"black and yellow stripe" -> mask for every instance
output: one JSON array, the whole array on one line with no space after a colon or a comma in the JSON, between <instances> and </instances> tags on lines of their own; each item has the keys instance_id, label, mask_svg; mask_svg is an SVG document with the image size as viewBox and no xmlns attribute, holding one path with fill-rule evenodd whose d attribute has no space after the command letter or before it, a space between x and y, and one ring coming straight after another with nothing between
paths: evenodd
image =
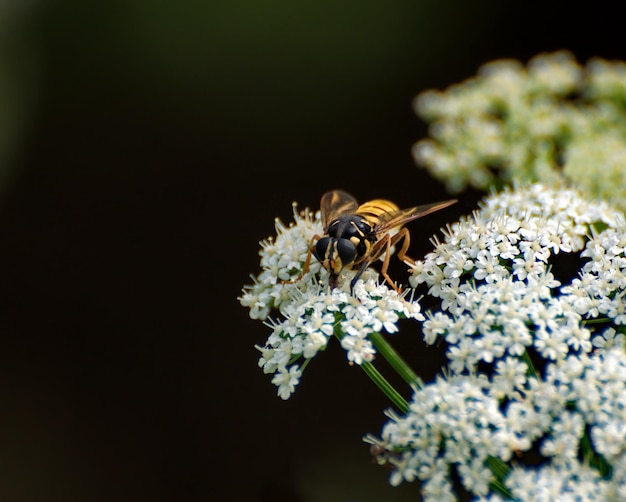
<instances>
[{"instance_id":1,"label":"black and yellow stripe","mask_svg":"<svg viewBox=\"0 0 626 502\"><path fill-rule=\"evenodd\" d=\"M378 224L387 220L386 215L394 215L399 211L399 207L394 203L388 200L382 199L375 199L364 203L359 206L355 213L365 219L369 225L373 228Z\"/></svg>"}]
</instances>

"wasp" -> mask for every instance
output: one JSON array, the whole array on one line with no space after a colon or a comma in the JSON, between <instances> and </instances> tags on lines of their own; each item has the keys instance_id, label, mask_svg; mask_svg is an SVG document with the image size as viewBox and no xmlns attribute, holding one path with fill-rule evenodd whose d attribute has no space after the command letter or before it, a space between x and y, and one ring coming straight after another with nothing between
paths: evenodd
<instances>
[{"instance_id":1,"label":"wasp","mask_svg":"<svg viewBox=\"0 0 626 502\"><path fill-rule=\"evenodd\" d=\"M376 199L361 204L351 195L341 190L331 190L322 196L320 204L321 218L324 232L323 236L313 236L301 277L307 272L310 264L311 256L315 257L330 274L329 282L331 289L336 287L339 274L345 269L359 269L350 284L350 292L363 273L376 259L383 258L381 273L385 279L396 291L401 292L387 273L392 250L402 240L402 245L397 253L399 259L406 262L414 262L406 255L410 242L410 233L403 225L411 221L452 205L457 200L451 200L402 209L392 202L384 199Z\"/></svg>"}]
</instances>

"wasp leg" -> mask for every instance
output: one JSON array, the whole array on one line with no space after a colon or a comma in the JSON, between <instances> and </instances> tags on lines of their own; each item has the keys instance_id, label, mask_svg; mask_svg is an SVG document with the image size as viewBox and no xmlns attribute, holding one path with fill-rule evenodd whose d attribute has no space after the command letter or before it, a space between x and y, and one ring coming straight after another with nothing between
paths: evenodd
<instances>
[{"instance_id":1,"label":"wasp leg","mask_svg":"<svg viewBox=\"0 0 626 502\"><path fill-rule=\"evenodd\" d=\"M353 278L350 283L350 294L353 294L353 290L356 283L363 273L367 268L370 265L371 261L370 259L364 261L358 271Z\"/></svg>"},{"instance_id":2,"label":"wasp leg","mask_svg":"<svg viewBox=\"0 0 626 502\"><path fill-rule=\"evenodd\" d=\"M391 255L391 248L397 244L400 240L403 240L402 246L397 254L398 258L403 261L409 260L412 262L414 261L406 255L410 242L410 235L408 229L402 228L394 235L387 234L380 239L374 246L368 258L361 265L357 273L352 280L350 290L352 292L356 282L371 263L380 257L384 254L384 259L381 268L381 273L387 282L396 292L400 294L402 290L395 284L387 272Z\"/></svg>"},{"instance_id":3,"label":"wasp leg","mask_svg":"<svg viewBox=\"0 0 626 502\"><path fill-rule=\"evenodd\" d=\"M405 254L408 250L410 242L410 234L407 228L403 228L395 235L398 236L398 240L403 237L404 239L402 247L398 252L397 255L399 259L408 265L414 265L416 261ZM404 234L401 237L400 234Z\"/></svg>"},{"instance_id":4,"label":"wasp leg","mask_svg":"<svg viewBox=\"0 0 626 502\"><path fill-rule=\"evenodd\" d=\"M312 238L309 247L306 259L301 273L296 277L289 280L283 280L282 283L285 284L292 284L297 282L301 280L306 273L307 273L309 269L314 247L314 242L322 237L316 234Z\"/></svg>"},{"instance_id":5,"label":"wasp leg","mask_svg":"<svg viewBox=\"0 0 626 502\"><path fill-rule=\"evenodd\" d=\"M392 237L388 234L380 241L385 243L384 255L385 255L381 269L381 273L385 279L389 284L397 293L401 293L401 289L394 283L390 277L387 272L390 260L391 252L391 248L401 237L400 232Z\"/></svg>"},{"instance_id":6,"label":"wasp leg","mask_svg":"<svg viewBox=\"0 0 626 502\"><path fill-rule=\"evenodd\" d=\"M395 284L387 272L391 255L391 247L396 245L400 240L404 240L401 248L397 254L399 259L403 260L410 259L406 255L410 242L409 232L407 228L403 228L394 235L387 234L377 242L372 252L371 257L372 260L378 258L384 253L384 259L381 269L381 273L387 282L396 292L401 293L401 289L397 286Z\"/></svg>"}]
</instances>

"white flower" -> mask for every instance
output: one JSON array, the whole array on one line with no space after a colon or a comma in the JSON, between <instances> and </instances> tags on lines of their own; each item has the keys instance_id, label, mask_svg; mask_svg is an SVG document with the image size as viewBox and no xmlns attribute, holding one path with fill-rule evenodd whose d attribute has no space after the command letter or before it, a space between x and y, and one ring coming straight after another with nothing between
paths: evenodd
<instances>
[{"instance_id":1,"label":"white flower","mask_svg":"<svg viewBox=\"0 0 626 502\"><path fill-rule=\"evenodd\" d=\"M450 480L448 474L445 470L440 470L435 472L432 476L428 477L423 485L422 490L423 500L426 502L456 502L457 498L455 494Z\"/></svg>"},{"instance_id":2,"label":"white flower","mask_svg":"<svg viewBox=\"0 0 626 502\"><path fill-rule=\"evenodd\" d=\"M473 462L471 461L467 464L461 464L458 470L461 477L462 483L467 490L476 495L483 496L487 495L490 492L489 483L494 480L494 476L491 470L485 466L484 462Z\"/></svg>"},{"instance_id":3,"label":"white flower","mask_svg":"<svg viewBox=\"0 0 626 502\"><path fill-rule=\"evenodd\" d=\"M528 364L520 360L516 357L508 356L504 359L498 360L495 366L496 373L493 377L493 385L491 391L494 396L499 399L507 397L519 397L519 391L525 388L527 379Z\"/></svg>"},{"instance_id":4,"label":"white flower","mask_svg":"<svg viewBox=\"0 0 626 502\"><path fill-rule=\"evenodd\" d=\"M550 436L544 439L540 447L541 454L547 457L555 457L561 462L567 463L577 458L579 448L579 444L584 432L584 422L582 416L578 413L565 411L557 417L553 423Z\"/></svg>"},{"instance_id":5,"label":"white flower","mask_svg":"<svg viewBox=\"0 0 626 502\"><path fill-rule=\"evenodd\" d=\"M272 383L278 387L278 395L284 400L288 399L295 389L301 376L301 369L297 366L292 366L288 370L284 368L280 370L275 375L272 380Z\"/></svg>"},{"instance_id":6,"label":"white flower","mask_svg":"<svg viewBox=\"0 0 626 502\"><path fill-rule=\"evenodd\" d=\"M599 348L608 349L613 347L617 347L623 350L626 346L626 336L622 333L618 333L614 328L610 327L601 333L593 339L593 346Z\"/></svg>"},{"instance_id":7,"label":"white flower","mask_svg":"<svg viewBox=\"0 0 626 502\"><path fill-rule=\"evenodd\" d=\"M342 348L347 351L347 357L350 362L360 365L364 362L368 362L372 361L376 352L370 340L364 335L346 335L341 341Z\"/></svg>"}]
</instances>

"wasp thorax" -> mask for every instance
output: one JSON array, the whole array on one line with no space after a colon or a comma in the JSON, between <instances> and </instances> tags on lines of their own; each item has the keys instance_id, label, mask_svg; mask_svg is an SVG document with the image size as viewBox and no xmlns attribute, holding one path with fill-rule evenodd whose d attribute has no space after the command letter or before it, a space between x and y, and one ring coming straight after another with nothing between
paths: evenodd
<instances>
[{"instance_id":1,"label":"wasp thorax","mask_svg":"<svg viewBox=\"0 0 626 502\"><path fill-rule=\"evenodd\" d=\"M339 274L343 268L352 264L356 258L357 254L357 249L354 243L347 239L341 238L323 237L317 243L315 247L315 256L331 274Z\"/></svg>"}]
</instances>

